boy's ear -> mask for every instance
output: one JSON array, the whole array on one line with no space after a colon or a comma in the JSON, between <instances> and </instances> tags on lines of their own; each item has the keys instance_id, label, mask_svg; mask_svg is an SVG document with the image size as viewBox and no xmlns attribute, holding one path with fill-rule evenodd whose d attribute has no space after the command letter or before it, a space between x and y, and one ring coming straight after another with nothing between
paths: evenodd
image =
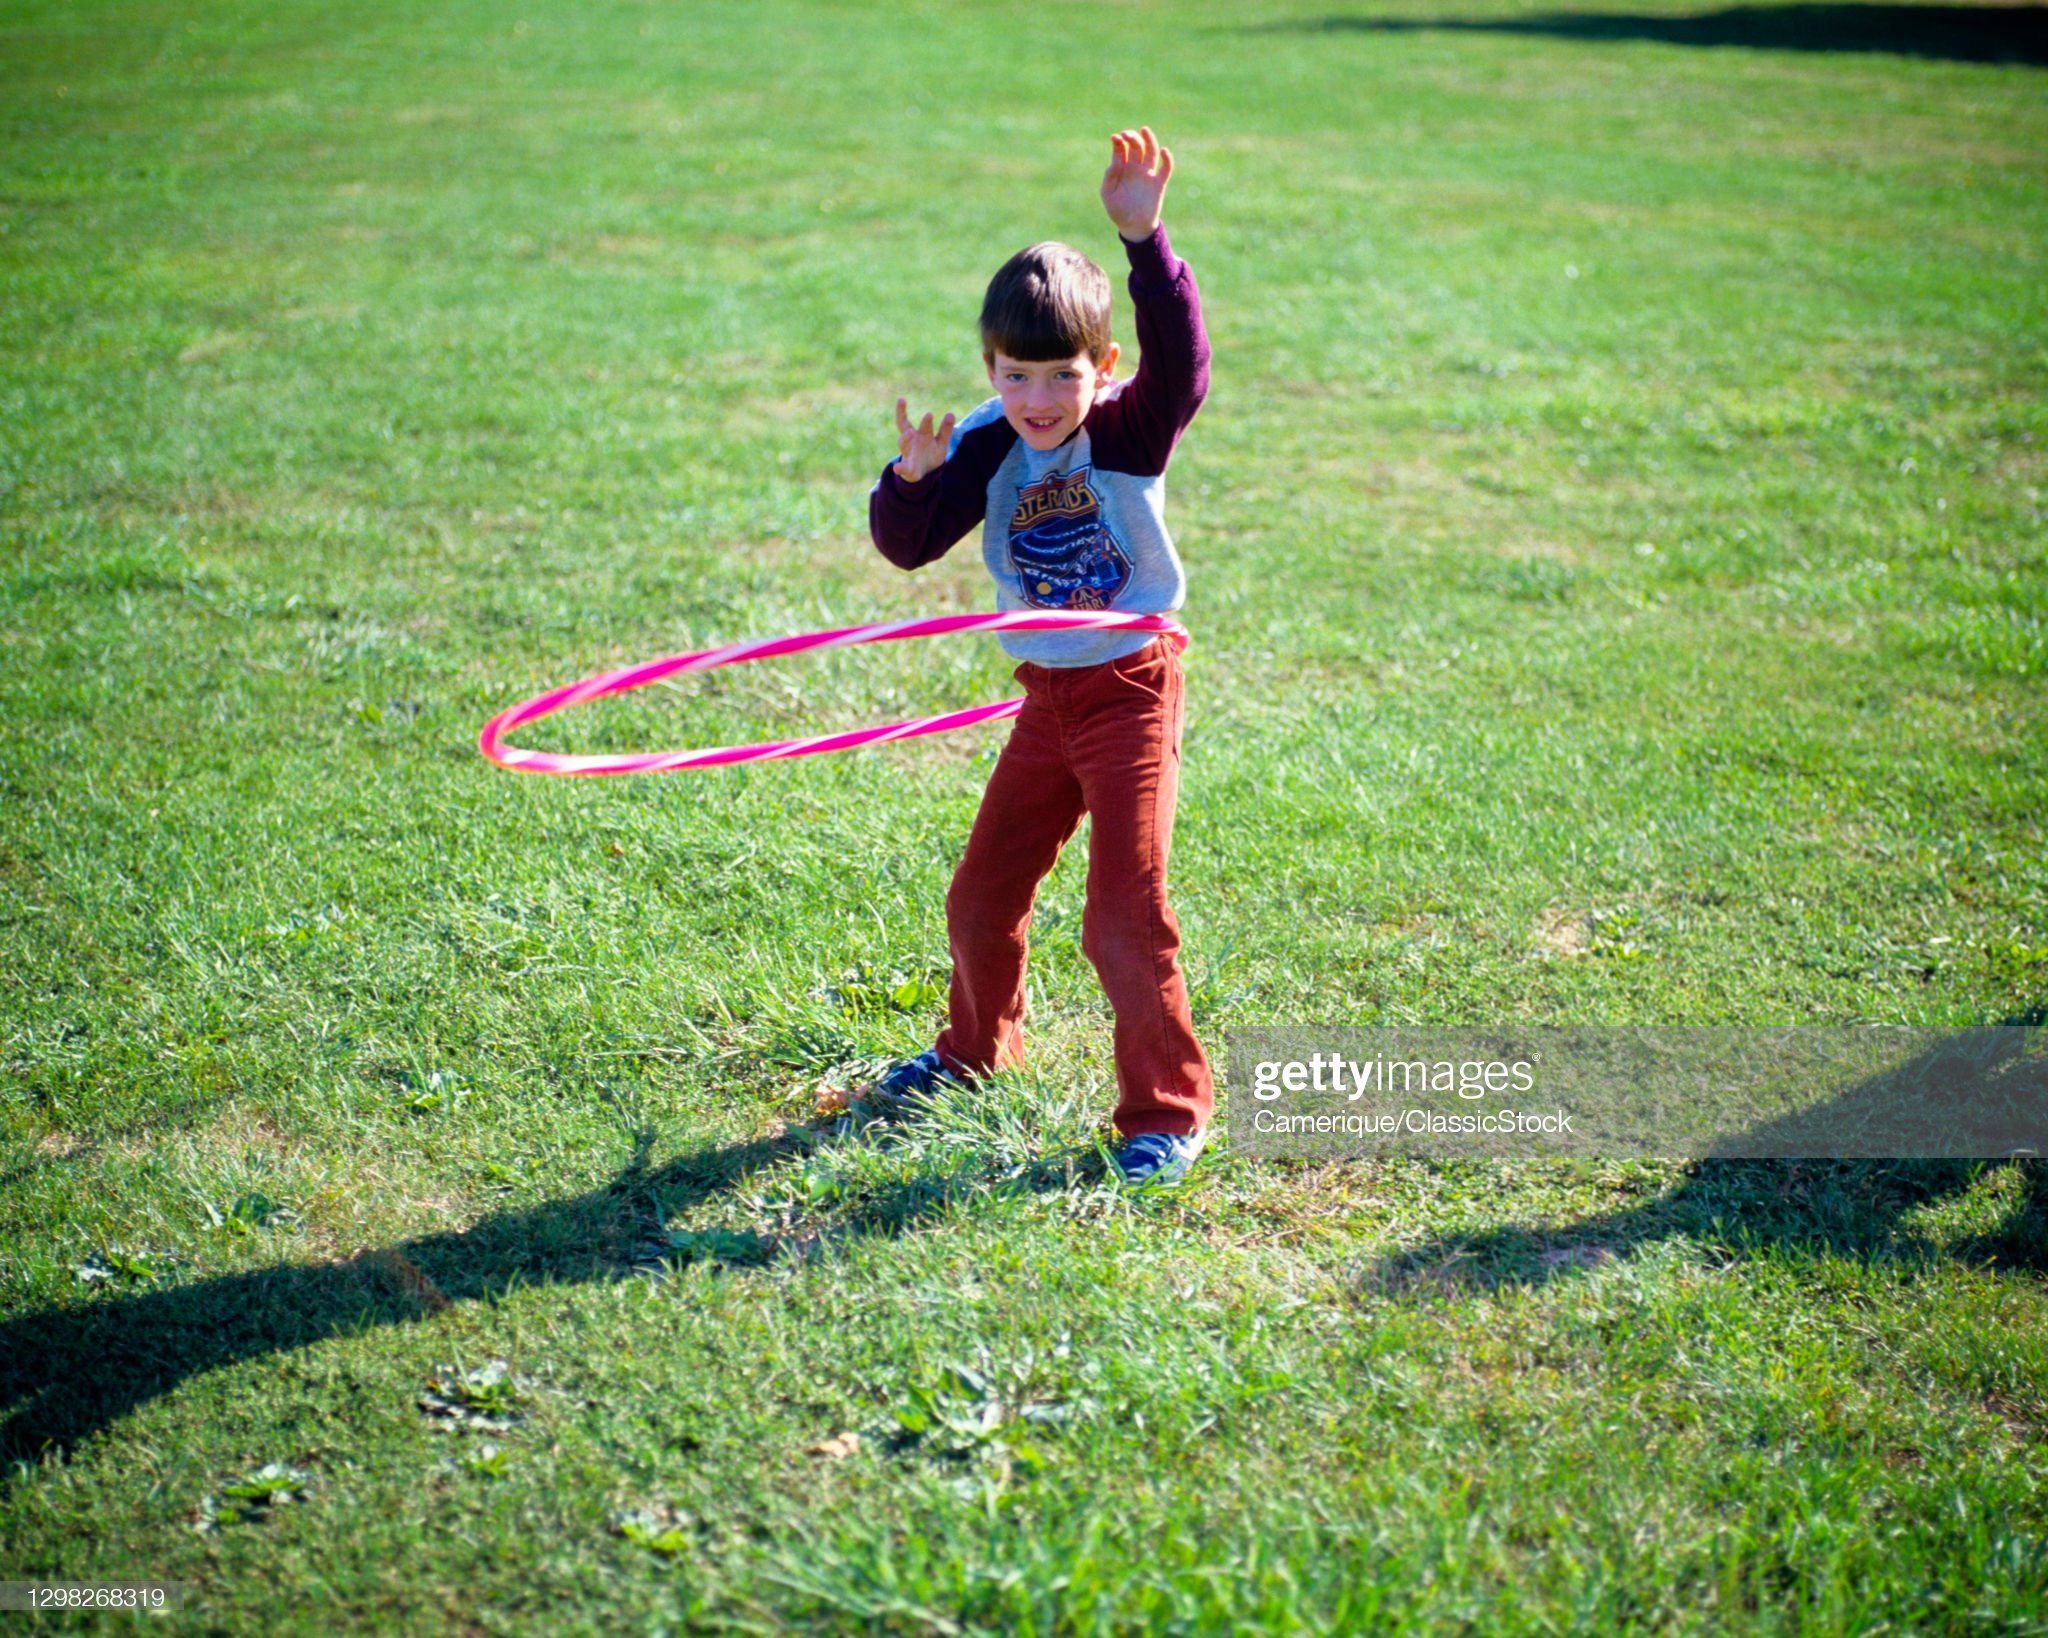
<instances>
[{"instance_id":1,"label":"boy's ear","mask_svg":"<svg viewBox=\"0 0 2048 1638\"><path fill-rule=\"evenodd\" d=\"M1115 366L1120 356L1120 350L1117 344L1113 341L1108 344L1105 356L1098 365L1098 385L1113 379Z\"/></svg>"}]
</instances>

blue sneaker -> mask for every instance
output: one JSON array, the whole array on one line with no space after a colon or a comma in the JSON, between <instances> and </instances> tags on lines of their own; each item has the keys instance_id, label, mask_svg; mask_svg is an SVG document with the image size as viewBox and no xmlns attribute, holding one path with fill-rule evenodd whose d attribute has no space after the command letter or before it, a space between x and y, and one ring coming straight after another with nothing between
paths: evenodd
<instances>
[{"instance_id":1,"label":"blue sneaker","mask_svg":"<svg viewBox=\"0 0 2048 1638\"><path fill-rule=\"evenodd\" d=\"M1185 1135L1149 1133L1130 1138L1113 1155L1115 1167L1123 1184L1130 1186L1172 1186L1182 1181L1205 1146L1206 1131Z\"/></svg>"},{"instance_id":2,"label":"blue sneaker","mask_svg":"<svg viewBox=\"0 0 2048 1638\"><path fill-rule=\"evenodd\" d=\"M922 1112L925 1101L940 1088L957 1089L963 1084L946 1066L934 1048L892 1066L877 1081L853 1094L854 1103L876 1111L882 1118L890 1120L912 1119Z\"/></svg>"}]
</instances>

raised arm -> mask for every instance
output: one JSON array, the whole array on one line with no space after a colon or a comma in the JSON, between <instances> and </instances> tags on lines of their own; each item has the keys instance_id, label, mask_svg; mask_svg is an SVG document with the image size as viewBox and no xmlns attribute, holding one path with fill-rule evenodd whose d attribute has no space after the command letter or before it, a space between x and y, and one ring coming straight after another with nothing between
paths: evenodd
<instances>
[{"instance_id":1,"label":"raised arm","mask_svg":"<svg viewBox=\"0 0 2048 1638\"><path fill-rule=\"evenodd\" d=\"M1164 194L1175 164L1148 126L1113 136L1111 162L1102 180L1101 199L1123 242L1131 270L1129 284L1141 361L1135 375L1113 402L1102 405L1098 448L1106 439L1130 470L1163 471L1178 438L1199 409L1208 391L1210 352L1194 275L1172 252L1161 219Z\"/></svg>"}]
</instances>

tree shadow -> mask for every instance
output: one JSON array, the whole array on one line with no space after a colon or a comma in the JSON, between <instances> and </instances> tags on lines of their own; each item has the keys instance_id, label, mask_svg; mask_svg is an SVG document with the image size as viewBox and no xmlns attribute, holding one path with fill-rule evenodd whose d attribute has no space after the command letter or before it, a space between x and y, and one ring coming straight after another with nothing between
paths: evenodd
<instances>
[{"instance_id":1,"label":"tree shadow","mask_svg":"<svg viewBox=\"0 0 2048 1638\"><path fill-rule=\"evenodd\" d=\"M1858 1260L1940 1258L2048 1274L2048 1167L2038 1147L2045 1122L2042 1059L2022 1055L2021 1040L2042 1021L2039 1006L1995 1026L1956 1032L1891 1069L1869 1076L1826 1103L1734 1133L1694 1167L1677 1189L1650 1201L1580 1219L1561 1229L1522 1225L1441 1237L1367 1262L1357 1269L1357 1287L1372 1294L1458 1293L1538 1286L1638 1254L1667 1239L1698 1238L1751 1256L1779 1249L1829 1253ZM1906 1226L1910 1213L1971 1189L1988 1170L2017 1172L2017 1194L1996 1230L1951 1242L1935 1242ZM1911 1133L1922 1115L1929 1148L1961 1131L1982 1140L1984 1154L2020 1154L2008 1159L1849 1160L1761 1158L1822 1153L1830 1136L1848 1148L1869 1135Z\"/></svg>"},{"instance_id":2,"label":"tree shadow","mask_svg":"<svg viewBox=\"0 0 2048 1638\"><path fill-rule=\"evenodd\" d=\"M320 1265L283 1265L38 1310L0 1324L0 1464L32 1463L49 1452L70 1452L126 1415L202 1373L371 1328L411 1324L460 1305L493 1302L524 1286L627 1278L659 1258L668 1219L736 1188L776 1161L810 1151L808 1135L796 1133L701 1149L650 1168L653 1132L641 1131L631 1160L607 1185L582 1195L491 1215L464 1230L430 1234ZM856 1200L829 1228L834 1239L899 1236L927 1223L989 1183L954 1172L917 1176ZM1071 1187L1088 1166L1079 1154L1041 1161L1005 1174L1000 1189L1045 1192ZM816 1252L818 1234L725 1237L745 1248L734 1267ZM0 1466L0 1494L13 1486L23 1469Z\"/></svg>"},{"instance_id":3,"label":"tree shadow","mask_svg":"<svg viewBox=\"0 0 2048 1638\"><path fill-rule=\"evenodd\" d=\"M1640 41L1705 48L1728 47L1769 50L1885 53L1956 62L2034 66L2048 65L2048 6L1996 6L1795 4L1736 6L1703 13L1671 15L1568 11L1498 18L1417 18L1335 15L1256 26L1258 32L1375 32L1466 31L1549 36L1589 42Z\"/></svg>"}]
</instances>

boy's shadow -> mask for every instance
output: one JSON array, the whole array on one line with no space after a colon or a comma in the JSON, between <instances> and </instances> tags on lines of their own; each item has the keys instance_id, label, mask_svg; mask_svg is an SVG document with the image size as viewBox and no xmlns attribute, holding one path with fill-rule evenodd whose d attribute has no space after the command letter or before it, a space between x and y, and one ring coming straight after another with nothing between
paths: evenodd
<instances>
[{"instance_id":1,"label":"boy's shadow","mask_svg":"<svg viewBox=\"0 0 2048 1638\"><path fill-rule=\"evenodd\" d=\"M1445 1236L1370 1260L1356 1269L1356 1288L1369 1293L1457 1293L1540 1286L1682 1237L1738 1246L1745 1254L1776 1247L1817 1248L1856 1259L1918 1254L2048 1273L2048 1165L2040 1156L2040 1135L2048 1126L2048 1090L2043 1087L2043 1059L2019 1057L2023 1030L2041 1024L2041 1007L1997 1026L1959 1032L1893 1069L1869 1077L1822 1105L1735 1133L1693 1168L1678 1188L1653 1200L1582 1218L1559 1230L1518 1226ZM1901 1098L1923 1091L1973 1112L1969 1129L1984 1135L1987 1153L2007 1153L2031 1142L2032 1155L2001 1160L1794 1160L1755 1158L1772 1154L1812 1154L1834 1136L1900 1130ZM1989 1166L2017 1171L2015 1192L1997 1228L1941 1243L1911 1230L1908 1214L1969 1190Z\"/></svg>"},{"instance_id":2,"label":"boy's shadow","mask_svg":"<svg viewBox=\"0 0 2048 1638\"><path fill-rule=\"evenodd\" d=\"M632 1160L609 1184L584 1195L493 1215L464 1230L432 1234L322 1265L276 1266L127 1295L47 1307L0 1324L0 1464L32 1462L49 1451L71 1451L130 1412L200 1373L372 1327L411 1323L461 1304L492 1301L525 1285L621 1279L649 1262L645 1248L670 1217L733 1189L775 1161L810 1147L796 1134L706 1148L651 1168L652 1132L641 1131ZM898 1236L942 1212L975 1184L954 1173L913 1178L858 1200L833 1226L845 1236ZM1056 1159L1036 1163L1005 1181L1005 1188L1047 1193L1073 1184L1074 1163ZM20 1475L0 1476L0 1492Z\"/></svg>"}]
</instances>

